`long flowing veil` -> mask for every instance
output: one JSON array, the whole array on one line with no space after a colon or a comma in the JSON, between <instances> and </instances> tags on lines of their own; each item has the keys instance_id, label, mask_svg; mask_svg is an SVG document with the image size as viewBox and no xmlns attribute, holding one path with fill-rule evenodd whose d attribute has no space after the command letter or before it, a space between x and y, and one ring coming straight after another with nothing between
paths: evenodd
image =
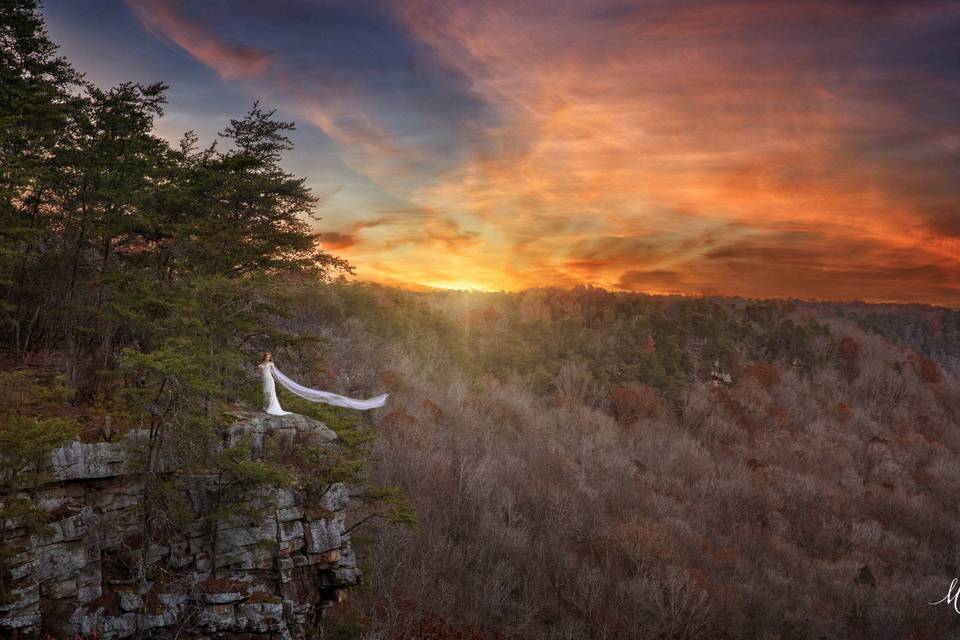
<instances>
[{"instance_id":1,"label":"long flowing veil","mask_svg":"<svg viewBox=\"0 0 960 640\"><path fill-rule=\"evenodd\" d=\"M308 388L292 380L284 374L274 364L271 368L277 381L294 394L313 402L321 402L337 406L363 410L373 409L384 405L389 394L382 394L372 398L363 400L351 398L325 391Z\"/></svg>"}]
</instances>

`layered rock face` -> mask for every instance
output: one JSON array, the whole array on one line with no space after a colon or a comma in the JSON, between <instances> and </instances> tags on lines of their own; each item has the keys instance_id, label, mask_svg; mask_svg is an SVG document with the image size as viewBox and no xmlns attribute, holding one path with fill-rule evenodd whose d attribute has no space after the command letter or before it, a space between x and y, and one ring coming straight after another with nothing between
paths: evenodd
<instances>
[{"instance_id":1,"label":"layered rock face","mask_svg":"<svg viewBox=\"0 0 960 640\"><path fill-rule=\"evenodd\" d=\"M15 554L5 560L8 591L15 601L0 605L0 636L31 637L42 628L68 635L97 633L103 639L134 637L243 637L300 638L312 636L323 607L342 598L343 590L358 583L361 576L344 527L348 498L346 487L335 483L314 504L306 504L298 492L286 489L258 489L244 496L246 516L225 522L215 530L217 577L211 576L213 539L209 526L199 517L167 542L146 547L147 560L157 569L146 582L129 578L132 554L142 554L143 483L134 469L146 435L135 431L116 443L72 444L54 452L50 459L54 481L36 491L36 504L51 515L52 522L30 533L16 522L0 523L5 546L11 543ZM267 440L287 446L336 446L336 434L319 422L297 415L279 417L241 412L223 437L226 447L246 436L257 453ZM178 477L177 486L193 506L210 499L212 476Z\"/></svg>"}]
</instances>

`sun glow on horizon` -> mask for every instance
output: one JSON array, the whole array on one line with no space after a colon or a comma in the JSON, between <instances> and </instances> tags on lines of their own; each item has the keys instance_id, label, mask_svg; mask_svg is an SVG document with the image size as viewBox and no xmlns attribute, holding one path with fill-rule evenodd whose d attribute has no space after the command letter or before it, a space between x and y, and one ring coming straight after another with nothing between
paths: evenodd
<instances>
[{"instance_id":1,"label":"sun glow on horizon","mask_svg":"<svg viewBox=\"0 0 960 640\"><path fill-rule=\"evenodd\" d=\"M960 185L955 175L960 125L960 76L954 33L960 26L960 6L924 0L910 3L764 2L658 2L633 5L611 0L559 4L546 11L542 3L487 0L453 3L436 0L385 0L384 10L371 15L360 5L341 15L322 4L298 0L267 18L253 3L227 9L216 3L124 0L150 42L180 52L176 65L207 74L189 85L190 90L218 91L203 122L206 126L239 96L260 100L295 120L311 146L290 166L324 196L318 207L322 246L354 263L365 279L408 288L490 291L593 284L609 289L670 294L924 302L960 307ZM106 38L72 39L79 53L95 45L107 65ZM173 109L178 126L189 120Z\"/></svg>"},{"instance_id":2,"label":"sun glow on horizon","mask_svg":"<svg viewBox=\"0 0 960 640\"><path fill-rule=\"evenodd\" d=\"M431 289L435 289L461 291L474 291L486 293L504 291L503 288L490 287L479 283L467 280L458 280L456 281L440 281L422 282L412 283L416 286Z\"/></svg>"}]
</instances>

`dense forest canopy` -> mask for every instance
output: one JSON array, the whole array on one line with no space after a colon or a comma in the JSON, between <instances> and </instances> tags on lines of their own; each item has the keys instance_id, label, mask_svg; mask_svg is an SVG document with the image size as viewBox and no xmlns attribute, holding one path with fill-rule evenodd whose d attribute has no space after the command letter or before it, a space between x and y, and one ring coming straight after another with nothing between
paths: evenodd
<instances>
[{"instance_id":1,"label":"dense forest canopy","mask_svg":"<svg viewBox=\"0 0 960 640\"><path fill-rule=\"evenodd\" d=\"M165 84L123 84L106 90L92 85L69 65L46 35L36 1L4 2L0 24L0 347L10 396L0 407L0 519L22 517L40 526L46 516L30 502L29 488L43 479L27 473L54 447L74 437L112 439L131 429L145 429L150 436L142 457L147 497L143 505L144 550L156 538L175 529L180 506L165 500L165 475L200 465L221 464L223 473L240 468L251 475L244 482L276 483L287 476L280 470L254 464L236 467L244 451L211 462L208 455L223 411L250 390L250 362L268 346L309 352L319 341L283 332L273 320L287 292L302 283L316 284L351 266L321 249L308 223L316 200L304 182L279 166L293 126L256 104L243 116L226 123L219 140L202 147L190 131L174 147L154 134L154 123L163 114ZM142 578L152 571L144 555L132 571ZM341 460L313 467L337 476ZM4 597L4 549L0 543L0 598Z\"/></svg>"},{"instance_id":2,"label":"dense forest canopy","mask_svg":"<svg viewBox=\"0 0 960 640\"><path fill-rule=\"evenodd\" d=\"M171 534L187 514L168 489L180 470L211 467L238 486L297 484L308 497L336 480L350 482L370 521L355 533L368 580L351 604L331 613L325 638L935 638L948 628L950 611L929 608L956 573L960 436L960 312L930 307L650 296L588 287L534 289L516 293L414 292L345 280L352 266L325 251L312 226L317 201L304 182L281 167L293 127L259 104L225 124L218 140L203 143L189 131L175 146L157 136L153 126L163 114L165 84L95 87L56 53L34 0L4 2L0 32L0 374L0 519L25 518L42 527L45 516L30 500L37 461L70 439L109 440L131 429L146 429L142 548ZM242 446L212 460L206 455L229 410L261 404L252 365L268 349L308 384L354 393L391 391L388 408L364 418L283 398L285 407L321 418L340 434L344 451L331 459L309 451L283 466L254 463ZM143 579L163 569L135 549L131 579ZM6 551L0 541L0 607L4 596ZM208 517L213 526L236 513L226 507Z\"/></svg>"}]
</instances>

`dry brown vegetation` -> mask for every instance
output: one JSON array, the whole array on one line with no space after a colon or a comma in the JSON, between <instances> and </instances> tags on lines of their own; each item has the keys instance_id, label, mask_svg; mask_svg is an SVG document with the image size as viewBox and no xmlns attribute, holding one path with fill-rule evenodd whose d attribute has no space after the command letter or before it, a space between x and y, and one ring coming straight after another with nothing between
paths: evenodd
<instances>
[{"instance_id":1,"label":"dry brown vegetation","mask_svg":"<svg viewBox=\"0 0 960 640\"><path fill-rule=\"evenodd\" d=\"M355 637L400 638L423 616L513 638L938 638L960 624L960 618L945 606L933 607L957 572L960 384L933 362L836 318L821 317L828 329L810 342L810 363L777 359L735 363L729 387L692 376L670 403L650 384L600 381L583 360L559 363L552 388L540 393L530 381L531 371L473 375L468 360L486 357L474 347L491 336L456 336L468 346L467 365L460 365L443 341L415 331L390 350L391 407L381 419L372 472L379 483L402 487L416 508L417 527L382 525L366 532L360 543L368 578L364 593L330 622L334 634L351 617L365 621ZM478 303L426 297L445 316L457 318ZM366 333L355 325L352 333L332 334L345 359ZM509 312L483 304L494 331L510 331ZM537 311L527 299L524 312L550 319L549 304ZM549 327L567 322L554 316Z\"/></svg>"}]
</instances>

